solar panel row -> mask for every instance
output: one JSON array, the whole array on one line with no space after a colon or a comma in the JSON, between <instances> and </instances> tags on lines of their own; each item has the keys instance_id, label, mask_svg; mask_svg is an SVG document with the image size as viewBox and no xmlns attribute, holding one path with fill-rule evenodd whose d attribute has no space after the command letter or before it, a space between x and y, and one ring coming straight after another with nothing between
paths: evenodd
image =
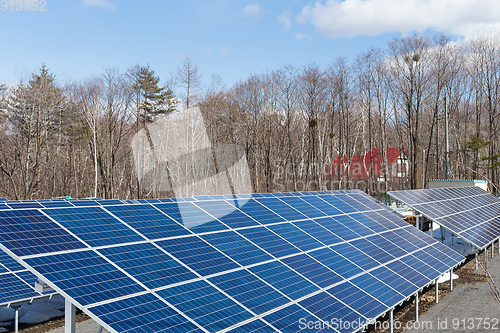
<instances>
[{"instance_id":1,"label":"solar panel row","mask_svg":"<svg viewBox=\"0 0 500 333\"><path fill-rule=\"evenodd\" d=\"M428 218L442 226L479 249L483 249L500 237L500 199L478 187L457 187L455 188L442 188L406 191L397 191L389 192L390 195L421 213Z\"/></svg>"},{"instance_id":2,"label":"solar panel row","mask_svg":"<svg viewBox=\"0 0 500 333\"><path fill-rule=\"evenodd\" d=\"M320 194L271 196L267 195L192 201L66 208L8 211L0 212L0 246L29 266L31 270L112 332L215 332L220 331L243 332L299 332L303 321L329 321L334 319L365 324L389 310L462 261L463 257L408 225L399 217L360 191L344 191L333 194ZM338 331L352 332L352 328Z\"/></svg>"},{"instance_id":3,"label":"solar panel row","mask_svg":"<svg viewBox=\"0 0 500 333\"><path fill-rule=\"evenodd\" d=\"M0 198L0 210L13 209L25 209L77 207L80 206L97 206L118 205L127 204L150 203L177 202L205 201L231 199L233 200L242 199L268 197L272 198L286 196L305 196L317 194L327 194L333 191L321 191L319 192L294 192L276 193L224 195L198 196L187 198L173 198L151 199L123 200L104 200L99 198L85 199L65 199L43 200L26 200L10 201L4 198Z\"/></svg>"}]
</instances>

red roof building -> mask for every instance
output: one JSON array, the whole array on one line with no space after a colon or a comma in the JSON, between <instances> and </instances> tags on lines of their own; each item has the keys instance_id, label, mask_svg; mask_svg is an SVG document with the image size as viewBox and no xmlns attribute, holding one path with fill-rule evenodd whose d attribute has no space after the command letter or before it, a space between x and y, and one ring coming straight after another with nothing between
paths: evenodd
<instances>
[{"instance_id":1,"label":"red roof building","mask_svg":"<svg viewBox=\"0 0 500 333\"><path fill-rule=\"evenodd\" d=\"M346 157L337 157L332 164L326 166L325 171L326 178L335 178L346 173L349 166L349 177L353 179L368 179L369 177L371 165L371 158L373 158L373 173L375 178L383 177L383 165L381 162L383 158L382 150L380 149L374 148L364 156L353 156L349 165ZM400 178L406 176L408 169L407 159L405 155L406 148L387 148L386 153L387 163L389 172L388 177L394 178L395 177Z\"/></svg>"}]
</instances>

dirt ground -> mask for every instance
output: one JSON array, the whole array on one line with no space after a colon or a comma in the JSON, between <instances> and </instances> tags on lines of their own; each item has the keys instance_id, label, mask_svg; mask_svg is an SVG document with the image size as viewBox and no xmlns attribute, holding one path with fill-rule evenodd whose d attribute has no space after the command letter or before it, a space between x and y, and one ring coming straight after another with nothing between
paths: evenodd
<instances>
[{"instance_id":1,"label":"dirt ground","mask_svg":"<svg viewBox=\"0 0 500 333\"><path fill-rule=\"evenodd\" d=\"M484 275L475 272L474 262L474 258L472 257L453 272L460 277L453 281L454 286L463 285L472 285L486 283ZM53 319L49 321L35 325L19 325L19 333L44 333L59 328L64 327L64 317ZM394 314L394 320L403 323L414 321L414 296L411 299L395 309ZM435 304L435 292L434 285L432 284L419 295L419 313L422 314ZM449 287L449 282L439 284L439 289L438 294L440 299L450 292ZM79 311L76 317L76 323L91 319L89 316ZM365 332L378 333L390 332L386 330L380 328L368 327ZM14 331L14 327L7 327L9 333ZM398 330L394 329L394 333L399 333L404 331L404 329ZM483 254L478 256L478 260L484 260ZM488 254L488 258L491 258L491 248L489 248ZM498 249L495 245L495 254L498 255Z\"/></svg>"}]
</instances>

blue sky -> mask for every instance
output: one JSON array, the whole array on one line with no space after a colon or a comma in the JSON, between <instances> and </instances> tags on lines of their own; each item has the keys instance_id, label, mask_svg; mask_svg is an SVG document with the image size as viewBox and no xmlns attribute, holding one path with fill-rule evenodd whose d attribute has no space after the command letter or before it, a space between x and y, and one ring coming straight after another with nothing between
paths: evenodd
<instances>
[{"instance_id":1,"label":"blue sky","mask_svg":"<svg viewBox=\"0 0 500 333\"><path fill-rule=\"evenodd\" d=\"M500 19L500 0L324 0L320 1L294 0L179 0L175 1L81 0L45 0L45 12L11 10L10 5L0 13L0 83L18 83L21 78L26 79L44 63L57 77L60 83L82 79L101 74L105 68L116 67L122 72L136 64L149 64L163 80L167 80L188 55L198 66L204 83L208 85L212 74L220 76L227 88L253 74L259 74L289 65L299 67L314 63L324 67L342 55L350 61L373 46L384 48L391 39L415 31L431 34L435 32L448 32L458 41L477 35L498 31Z\"/></svg>"}]
</instances>

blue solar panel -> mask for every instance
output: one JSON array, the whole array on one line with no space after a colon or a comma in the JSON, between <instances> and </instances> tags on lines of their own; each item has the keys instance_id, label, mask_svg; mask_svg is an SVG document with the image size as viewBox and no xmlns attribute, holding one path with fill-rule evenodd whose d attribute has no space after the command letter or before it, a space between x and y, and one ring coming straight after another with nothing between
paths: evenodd
<instances>
[{"instance_id":1,"label":"blue solar panel","mask_svg":"<svg viewBox=\"0 0 500 333\"><path fill-rule=\"evenodd\" d=\"M324 246L323 244L292 224L284 224L272 225L267 227L272 231L279 236L283 238L297 247L303 251L306 251Z\"/></svg>"},{"instance_id":2,"label":"blue solar panel","mask_svg":"<svg viewBox=\"0 0 500 333\"><path fill-rule=\"evenodd\" d=\"M290 333L295 332L310 332L311 330L306 327L302 328L300 324L303 323L315 322L319 320L319 319L303 308L295 304L291 305L270 314L264 317L263 319L282 332Z\"/></svg>"},{"instance_id":3,"label":"blue solar panel","mask_svg":"<svg viewBox=\"0 0 500 333\"><path fill-rule=\"evenodd\" d=\"M293 208L285 203L279 199L275 198L265 198L261 199L257 199L258 202L270 209L288 221L307 219L307 217L299 211ZM261 221L261 223L265 223L268 221Z\"/></svg>"},{"instance_id":4,"label":"blue solar panel","mask_svg":"<svg viewBox=\"0 0 500 333\"><path fill-rule=\"evenodd\" d=\"M317 196L307 196L300 198L303 200L325 213L327 215L336 215L343 214L343 212L334 206L328 203Z\"/></svg>"},{"instance_id":5,"label":"blue solar panel","mask_svg":"<svg viewBox=\"0 0 500 333\"><path fill-rule=\"evenodd\" d=\"M295 197L284 197L279 199L288 204L297 210L298 210L303 214L310 218L313 218L320 217L328 215L305 201L301 198Z\"/></svg>"},{"instance_id":6,"label":"blue solar panel","mask_svg":"<svg viewBox=\"0 0 500 333\"><path fill-rule=\"evenodd\" d=\"M49 225L46 236L61 232L75 240L80 247L62 249L54 244L56 238L46 245L53 247L37 253L23 252L25 244L12 247L15 255L58 291L62 292L93 318L113 332L219 332L289 332L312 331L299 323L317 321L324 322L336 318L358 322L361 327L376 317L383 314L463 260L459 255L407 224L397 215L359 191L334 192L294 192L277 194L220 196L132 201L114 205L98 199L99 206L40 209L16 215L9 225L19 228L21 235L33 226L31 220L41 219ZM0 230L0 243L9 249L8 227ZM23 237L38 246L40 239ZM0 218L0 228L5 225Z\"/></svg>"},{"instance_id":7,"label":"blue solar panel","mask_svg":"<svg viewBox=\"0 0 500 333\"><path fill-rule=\"evenodd\" d=\"M12 210L10 211L0 211L0 242L15 254L19 256L70 250L87 247L85 245L37 210Z\"/></svg>"},{"instance_id":8,"label":"blue solar panel","mask_svg":"<svg viewBox=\"0 0 500 333\"><path fill-rule=\"evenodd\" d=\"M170 240L160 241L156 243L172 255L191 268L203 276L237 268L240 266L230 259L212 247L207 243L197 237L193 236L194 237L188 237Z\"/></svg>"},{"instance_id":9,"label":"blue solar panel","mask_svg":"<svg viewBox=\"0 0 500 333\"><path fill-rule=\"evenodd\" d=\"M320 222L318 223L312 220L302 221L294 222L293 224L313 237L321 242L326 245L331 245L336 243L343 242L343 240L335 234L322 226ZM323 219L329 219L328 217ZM321 219L317 220L321 222Z\"/></svg>"},{"instance_id":10,"label":"blue solar panel","mask_svg":"<svg viewBox=\"0 0 500 333\"><path fill-rule=\"evenodd\" d=\"M354 285L348 281L335 286L327 290L327 293L333 296L352 308L353 308L364 317L370 319L376 318L386 311L387 307L383 303Z\"/></svg>"},{"instance_id":11,"label":"blue solar panel","mask_svg":"<svg viewBox=\"0 0 500 333\"><path fill-rule=\"evenodd\" d=\"M250 322L244 325L238 327L228 332L232 333L273 333L278 332L263 321L259 319Z\"/></svg>"},{"instance_id":12,"label":"blue solar panel","mask_svg":"<svg viewBox=\"0 0 500 333\"><path fill-rule=\"evenodd\" d=\"M238 234L239 233L272 255L277 258L293 254L300 252L300 250L271 231L263 227L255 227L257 228L244 229L238 230Z\"/></svg>"},{"instance_id":13,"label":"blue solar panel","mask_svg":"<svg viewBox=\"0 0 500 333\"><path fill-rule=\"evenodd\" d=\"M46 208L57 208L70 207L74 207L70 202L66 201L52 201L50 202L46 202L40 203Z\"/></svg>"},{"instance_id":14,"label":"blue solar panel","mask_svg":"<svg viewBox=\"0 0 500 333\"><path fill-rule=\"evenodd\" d=\"M312 258L306 254L301 254L295 256L282 259L282 262L291 268L311 281L316 284L323 288L334 284L339 282L343 280L341 276L326 267L326 266ZM310 254L313 256L316 251L315 251Z\"/></svg>"},{"instance_id":15,"label":"blue solar panel","mask_svg":"<svg viewBox=\"0 0 500 333\"><path fill-rule=\"evenodd\" d=\"M97 202L102 206L115 205L123 205L123 202L120 200L101 200Z\"/></svg>"},{"instance_id":16,"label":"blue solar panel","mask_svg":"<svg viewBox=\"0 0 500 333\"><path fill-rule=\"evenodd\" d=\"M36 202L13 202L11 201L6 203L11 209L21 209L38 208L42 208L44 207L40 204Z\"/></svg>"},{"instance_id":17,"label":"blue solar panel","mask_svg":"<svg viewBox=\"0 0 500 333\"><path fill-rule=\"evenodd\" d=\"M89 245L94 247L99 246L132 242L145 240L144 238L132 230L99 207L80 207L71 209L45 209L44 212L56 221L60 223L66 228Z\"/></svg>"},{"instance_id":18,"label":"blue solar panel","mask_svg":"<svg viewBox=\"0 0 500 333\"><path fill-rule=\"evenodd\" d=\"M383 303L388 307L390 307L399 302L404 296L396 291L396 290L390 287L385 283L370 274L366 275L360 276L353 279L351 281L354 285L368 294L375 296L376 299Z\"/></svg>"},{"instance_id":19,"label":"blue solar panel","mask_svg":"<svg viewBox=\"0 0 500 333\"><path fill-rule=\"evenodd\" d=\"M204 281L198 281L163 290L157 292L161 297L191 318L197 323L210 332L216 332L230 327L240 322L250 319L254 316L242 307L209 284Z\"/></svg>"},{"instance_id":20,"label":"blue solar panel","mask_svg":"<svg viewBox=\"0 0 500 333\"><path fill-rule=\"evenodd\" d=\"M69 200L70 203L75 206L101 206L99 203L93 200Z\"/></svg>"},{"instance_id":21,"label":"blue solar panel","mask_svg":"<svg viewBox=\"0 0 500 333\"><path fill-rule=\"evenodd\" d=\"M43 297L46 294L53 294L48 292L44 294L36 292L34 287L35 283L38 279L32 272L30 272L11 257L5 253L0 252L0 283L2 287L0 289L0 305L7 305L11 303Z\"/></svg>"},{"instance_id":22,"label":"blue solar panel","mask_svg":"<svg viewBox=\"0 0 500 333\"><path fill-rule=\"evenodd\" d=\"M81 251L42 257L28 258L23 260L45 278L58 286L81 306L99 302L123 296L145 291L145 289L104 259L92 251Z\"/></svg>"},{"instance_id":23,"label":"blue solar panel","mask_svg":"<svg viewBox=\"0 0 500 333\"><path fill-rule=\"evenodd\" d=\"M211 215L217 218L226 225L231 228L235 228L251 226L259 225L259 223L235 208L235 207L224 201L204 201L195 203L195 205L199 207Z\"/></svg>"},{"instance_id":24,"label":"blue solar panel","mask_svg":"<svg viewBox=\"0 0 500 333\"><path fill-rule=\"evenodd\" d=\"M11 257L2 251L0 251L0 267L2 267L2 273L5 272L10 271L12 272L26 270L24 267Z\"/></svg>"},{"instance_id":25,"label":"blue solar panel","mask_svg":"<svg viewBox=\"0 0 500 333\"><path fill-rule=\"evenodd\" d=\"M118 247L101 249L99 252L147 287L152 289L196 278L199 277L161 250L152 244L148 243L130 245Z\"/></svg>"},{"instance_id":26,"label":"blue solar panel","mask_svg":"<svg viewBox=\"0 0 500 333\"><path fill-rule=\"evenodd\" d=\"M244 238L233 231L227 231L225 232L203 235L201 236L204 240L212 245L238 263L243 266L259 263L273 259L274 258Z\"/></svg>"},{"instance_id":27,"label":"blue solar panel","mask_svg":"<svg viewBox=\"0 0 500 333\"><path fill-rule=\"evenodd\" d=\"M186 202L179 202L177 203L171 203L155 204L154 206L156 207L180 224L194 232L206 232L229 229L219 221L214 218L192 203Z\"/></svg>"},{"instance_id":28,"label":"blue solar panel","mask_svg":"<svg viewBox=\"0 0 500 333\"><path fill-rule=\"evenodd\" d=\"M209 281L211 282L244 306L257 314L262 314L273 309L289 303L290 299L246 270L241 270L210 278Z\"/></svg>"},{"instance_id":29,"label":"blue solar panel","mask_svg":"<svg viewBox=\"0 0 500 333\"><path fill-rule=\"evenodd\" d=\"M97 316L112 329L118 332L164 332L187 333L201 333L203 331L161 300L153 295L146 294L97 306L90 309L91 313Z\"/></svg>"},{"instance_id":30,"label":"blue solar panel","mask_svg":"<svg viewBox=\"0 0 500 333\"><path fill-rule=\"evenodd\" d=\"M344 279L346 279L363 272L361 268L350 260L329 248L325 248L316 251L310 252L309 255L314 258L321 263L326 267L333 271Z\"/></svg>"},{"instance_id":31,"label":"blue solar panel","mask_svg":"<svg viewBox=\"0 0 500 333\"><path fill-rule=\"evenodd\" d=\"M128 206L107 206L106 210L116 216L136 230L150 239L166 238L190 234L192 233L177 222L156 209L150 205L130 205Z\"/></svg>"},{"instance_id":32,"label":"blue solar panel","mask_svg":"<svg viewBox=\"0 0 500 333\"><path fill-rule=\"evenodd\" d=\"M0 290L0 304L4 304L16 301L23 300L31 298L39 297L41 295L39 293L35 292L34 287L30 287L27 283L16 274L10 273L2 273L0 276L0 284L2 287Z\"/></svg>"},{"instance_id":33,"label":"blue solar panel","mask_svg":"<svg viewBox=\"0 0 500 333\"><path fill-rule=\"evenodd\" d=\"M263 221L267 224L271 223L284 222L285 220L272 211L255 200L243 200L239 199L241 200L228 201L233 204L233 206L237 208L252 218L257 221Z\"/></svg>"},{"instance_id":34,"label":"blue solar panel","mask_svg":"<svg viewBox=\"0 0 500 333\"><path fill-rule=\"evenodd\" d=\"M271 262L249 268L249 270L285 295L294 300L296 300L319 290L319 288L309 281L288 267L279 262Z\"/></svg>"}]
</instances>

